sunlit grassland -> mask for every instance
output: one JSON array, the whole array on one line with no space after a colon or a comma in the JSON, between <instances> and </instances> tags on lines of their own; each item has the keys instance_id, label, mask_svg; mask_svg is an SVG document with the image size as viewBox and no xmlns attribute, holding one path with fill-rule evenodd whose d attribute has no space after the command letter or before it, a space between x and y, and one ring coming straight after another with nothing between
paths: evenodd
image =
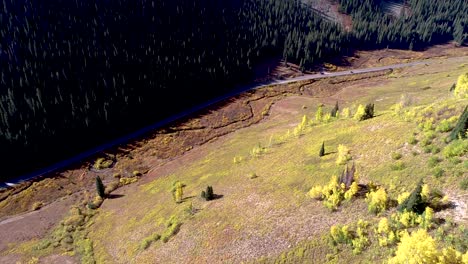
<instances>
[{"instance_id":1,"label":"sunlit grassland","mask_svg":"<svg viewBox=\"0 0 468 264\"><path fill-rule=\"evenodd\" d=\"M316 244L323 258L330 249L319 243L331 223L352 221L361 218L369 218L361 201L346 205L337 212L331 213L305 195L311 187L328 182L331 176L340 174L344 167L335 164L337 146L342 143L351 149L352 161L356 163L361 181L365 182L372 181L385 186L393 196L404 190L411 190L419 179L423 177L441 188L456 188L455 181L449 172L462 169L463 163L454 165L443 159L440 166L447 166L447 174L439 179L432 177L432 168L427 167L427 160L433 153L422 153L421 146L408 144L408 139L415 134L422 135L415 122L407 122L394 115L390 107L398 101L403 93L410 95L413 100L412 107L438 102L461 108L467 101L453 99L449 89L458 75L467 69L453 65L444 65L444 72L438 72L438 66L418 66L421 75L408 74L406 69L397 74L397 78L390 78L372 87L358 88L364 96L339 107L351 107L360 103L375 102L377 111L375 118L361 122L350 119L340 119L327 124L314 124L299 137L291 136L285 140L279 139L301 121L301 116L305 114L312 120L318 103L317 99L303 99L310 102L307 109L298 109L294 113L274 115L257 125L242 129L216 142L209 143L204 152L188 162L182 162L169 175L160 175L151 182L141 186L122 201L115 200L112 209L103 208L90 234L95 244L96 252L106 252L121 262L150 262L154 255L164 256L173 261L178 258L167 252L175 253L182 246L182 253L190 254L192 260L206 260L205 256L221 252L215 259L228 259L233 252L225 248L256 237L274 238L292 245L298 242ZM167 243L157 242L144 251L137 249L141 240L154 232L162 232L164 223L173 214L184 220L181 231ZM185 183L184 197L188 197L184 203L177 204L173 201L170 192L172 183L177 180ZM220 199L206 203L199 198L200 192L208 185L212 185L216 193L224 196ZM305 230L298 227L307 215L311 217L320 215L322 224ZM395 163L390 154L394 152L400 152L405 166L402 170L394 170L391 165ZM372 259L370 252L357 256L341 252L347 260ZM189 217L183 210L191 203L201 211ZM328 154L319 159L318 152L323 140ZM303 261L307 254L296 248L299 253L293 259ZM250 153L254 147L262 147L262 153L255 156ZM310 229L314 230L308 243L304 234ZM250 245L261 253L251 256L261 259L264 252ZM440 140L434 143L443 148L445 143ZM286 228L277 221L289 221ZM117 246L109 247L108 241L112 241ZM259 177L251 179L253 173ZM325 106L327 112L332 106ZM277 255L280 259L286 256Z\"/></svg>"},{"instance_id":2,"label":"sunlit grassland","mask_svg":"<svg viewBox=\"0 0 468 264\"><path fill-rule=\"evenodd\" d=\"M374 245L360 255L354 255L348 250L343 250L337 256L327 244L326 237L331 225L351 223L363 218L375 223L379 219L368 213L363 198L344 204L335 212L331 212L319 202L311 199L307 193L313 186L326 184L333 175L339 175L345 167L336 163L338 144L346 145L351 151L350 165L355 162L360 183L373 182L386 188L393 199L403 191L411 191L420 178L446 192L460 192L458 185L459 178L467 169L466 156L457 163L444 158L441 153L426 153L421 143L425 136L415 120L405 121L394 113L391 107L398 102L403 94L411 98L409 109L420 111L432 105L434 113L445 106L454 108L454 115L459 115L467 100L455 99L449 89L459 75L468 71L467 65L452 63L446 64L423 65L395 71L388 77L356 84L344 89L352 89L352 98L345 98L339 93L331 98L341 101L340 110L348 106L353 114L358 104L375 103L376 117L360 122L350 118L333 119L330 123L317 122L313 119L321 99L302 97L288 97L277 103L286 106L281 111L273 106L270 116L258 124L237 131L192 150L187 154L153 170L144 183L123 187L124 197L106 200L88 225L88 236L93 243L94 256L98 263L132 263L219 262L236 263L243 261L298 263L347 262L375 263L387 258L391 252ZM158 239L142 250L142 241L156 234L163 235L168 229L167 221L172 217L182 224L179 231L165 243ZM185 184L182 203L175 203L171 191L176 180ZM200 193L209 185L214 187L214 193L223 196L208 202L200 198ZM436 132L431 145L443 150L447 133ZM295 136L293 132L305 114L313 123ZM441 159L435 166L428 166L428 160L435 155ZM321 142L325 143L325 156L318 157ZM436 167L443 169L442 176L433 176ZM419 143L409 144L411 136L417 138ZM328 104L323 109L326 114L333 106ZM397 161L392 156L392 152L401 154ZM196 209L188 213L190 205Z\"/></svg>"}]
</instances>

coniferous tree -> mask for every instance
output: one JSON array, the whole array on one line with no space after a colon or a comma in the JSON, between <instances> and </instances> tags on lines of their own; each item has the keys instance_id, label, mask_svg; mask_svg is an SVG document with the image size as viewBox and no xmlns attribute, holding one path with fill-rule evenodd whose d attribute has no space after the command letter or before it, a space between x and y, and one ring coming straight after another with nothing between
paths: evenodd
<instances>
[{"instance_id":1,"label":"coniferous tree","mask_svg":"<svg viewBox=\"0 0 468 264\"><path fill-rule=\"evenodd\" d=\"M98 175L96 178L96 189L98 196L101 196L99 197L104 198L105 196L105 188L103 183L100 177Z\"/></svg>"},{"instance_id":2,"label":"coniferous tree","mask_svg":"<svg viewBox=\"0 0 468 264\"><path fill-rule=\"evenodd\" d=\"M367 119L373 118L374 116L374 104L369 103L369 104L366 105L365 109L365 113L364 120Z\"/></svg>"},{"instance_id":3,"label":"coniferous tree","mask_svg":"<svg viewBox=\"0 0 468 264\"><path fill-rule=\"evenodd\" d=\"M323 141L319 152L319 157L323 157L325 154L325 148L324 143Z\"/></svg>"},{"instance_id":4,"label":"coniferous tree","mask_svg":"<svg viewBox=\"0 0 468 264\"><path fill-rule=\"evenodd\" d=\"M209 201L214 199L214 194L212 186L207 186L205 194L205 197L204 197L206 201ZM203 192L202 193L203 195Z\"/></svg>"},{"instance_id":5,"label":"coniferous tree","mask_svg":"<svg viewBox=\"0 0 468 264\"><path fill-rule=\"evenodd\" d=\"M338 101L337 101L334 107L331 111L331 115L332 117L336 117L339 110Z\"/></svg>"},{"instance_id":6,"label":"coniferous tree","mask_svg":"<svg viewBox=\"0 0 468 264\"><path fill-rule=\"evenodd\" d=\"M458 137L462 138L466 138L467 137L468 125L468 106L466 106L457 123L455 127L450 134L449 137L450 140L454 140L458 138Z\"/></svg>"},{"instance_id":7,"label":"coniferous tree","mask_svg":"<svg viewBox=\"0 0 468 264\"><path fill-rule=\"evenodd\" d=\"M426 206L421 195L422 187L423 183L421 179L415 188L407 199L402 203L398 206L398 211L402 212L406 210L406 211L411 212L409 211L415 212L420 214L424 212Z\"/></svg>"}]
</instances>

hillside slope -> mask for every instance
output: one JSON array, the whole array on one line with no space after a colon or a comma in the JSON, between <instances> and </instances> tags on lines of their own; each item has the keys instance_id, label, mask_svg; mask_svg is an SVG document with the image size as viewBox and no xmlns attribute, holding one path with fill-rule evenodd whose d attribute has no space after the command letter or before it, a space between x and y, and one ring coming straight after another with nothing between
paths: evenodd
<instances>
[{"instance_id":1,"label":"hillside slope","mask_svg":"<svg viewBox=\"0 0 468 264\"><path fill-rule=\"evenodd\" d=\"M445 120L453 124L468 103L467 99L455 98L449 90L460 74L468 72L467 56L426 65L420 65L371 77L333 78L324 82L314 82L302 85L298 94L276 101L262 121L206 143L151 169L136 183L118 189L96 210L74 209L53 232L24 243L10 244L2 253L0 260L35 260L36 257L51 260L51 256L66 258L71 261L106 263L237 263L241 262L282 263L336 262L340 263L381 262L391 257L397 247L397 243L387 246L379 246L377 230L381 217L392 218L398 196L405 192L411 192L421 178L433 189L447 195L444 201L446 205L435 212L433 227L427 230L436 240L438 248L451 247L463 253L468 249L467 231L468 217L466 195L467 170L466 139L447 144L444 139L449 134L438 129ZM346 166L336 164L338 147L342 144L349 148L351 159L347 165L355 164L361 191L365 192L375 186L385 188L389 198L387 210L376 216L368 211L368 206L363 194L331 211L321 202L311 198L309 192L313 187L326 185L334 175L340 175ZM369 222L365 233L368 240L361 252L352 253L354 246L344 244L329 245L330 228L335 225L348 225L355 230L359 219ZM375 103L376 117L359 122L352 118L359 104ZM319 122L315 118L318 106L324 103L324 115L332 109L338 101L341 117ZM199 194L211 185L216 195L214 200L206 201ZM456 143L463 149L460 155L447 154ZM174 196L179 180L183 193L181 197ZM325 156L318 156L322 141L325 145ZM399 231L407 230L411 233L417 226L403 227ZM395 104L402 102L401 111L395 111ZM351 117L345 117L344 108L350 109ZM304 116L313 121L301 122ZM352 231L356 239L359 231ZM264 89L278 89L273 86Z\"/></svg>"}]
</instances>

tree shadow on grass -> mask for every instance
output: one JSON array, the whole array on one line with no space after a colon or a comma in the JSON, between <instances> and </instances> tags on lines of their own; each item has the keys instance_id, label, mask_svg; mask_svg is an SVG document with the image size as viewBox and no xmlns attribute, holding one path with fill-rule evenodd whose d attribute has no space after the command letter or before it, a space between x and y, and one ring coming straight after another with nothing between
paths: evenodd
<instances>
[{"instance_id":1,"label":"tree shadow on grass","mask_svg":"<svg viewBox=\"0 0 468 264\"><path fill-rule=\"evenodd\" d=\"M215 200L220 199L224 197L224 195L220 194L214 194L213 197L212 201L213 200Z\"/></svg>"},{"instance_id":2,"label":"tree shadow on grass","mask_svg":"<svg viewBox=\"0 0 468 264\"><path fill-rule=\"evenodd\" d=\"M118 194L110 194L105 198L110 199L117 199L125 196L126 195Z\"/></svg>"},{"instance_id":3,"label":"tree shadow on grass","mask_svg":"<svg viewBox=\"0 0 468 264\"><path fill-rule=\"evenodd\" d=\"M333 152L325 152L323 156L325 156L337 153L336 151L331 151Z\"/></svg>"},{"instance_id":4,"label":"tree shadow on grass","mask_svg":"<svg viewBox=\"0 0 468 264\"><path fill-rule=\"evenodd\" d=\"M189 196L182 198L180 202L181 203L183 203L191 199L197 197L195 196Z\"/></svg>"}]
</instances>

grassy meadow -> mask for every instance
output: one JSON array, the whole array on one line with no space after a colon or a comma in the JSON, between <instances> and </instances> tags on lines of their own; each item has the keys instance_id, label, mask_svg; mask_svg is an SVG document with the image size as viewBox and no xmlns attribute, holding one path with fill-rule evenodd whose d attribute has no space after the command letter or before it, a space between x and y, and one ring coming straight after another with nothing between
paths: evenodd
<instances>
[{"instance_id":1,"label":"grassy meadow","mask_svg":"<svg viewBox=\"0 0 468 264\"><path fill-rule=\"evenodd\" d=\"M424 229L434 238L438 251L450 247L464 254L468 248L467 215L467 191L462 182L468 180L468 165L466 140L447 143L445 139L450 132L442 132L441 121L451 119L449 125L453 126L467 104L468 100L457 98L449 90L461 74L468 72L467 58L463 57L397 70L383 77L341 84L345 88L328 98L314 98L303 96L286 97L273 105L268 116L261 122L209 142L152 170L137 183L120 188L116 191L121 197L106 199L100 208L89 214L83 211L72 213L68 218L80 215L84 224L70 231L75 241L69 247L60 240L58 245L53 245L54 235L22 245L12 245L9 254L21 253L32 258L53 252L77 256L85 263L175 263L381 263L396 255L398 242L385 246L379 245L379 221L396 213L396 200L400 194L412 191L420 180L444 196L446 204L458 205L436 210L432 227ZM350 159L347 164L356 166L356 182L371 189L370 185L383 187L388 197L386 209L377 215L368 211L365 194L341 202L334 211L309 195L311 188L328 184L333 175L340 176L346 165L336 163L339 144L349 148ZM332 226L350 226L354 239L363 237L366 241L359 253L352 243L333 242L330 233ZM359 104L375 103L375 117L361 122L353 118ZM446 149L455 142L464 148L460 155L450 155ZM215 199L207 201L199 196L209 186L213 187ZM339 105L339 117L326 120L336 101ZM399 227L398 232L406 230L410 233L419 228L415 225ZM324 103L322 120L316 120L317 108ZM318 157L322 141L325 146L325 156ZM178 182L182 184L182 194L173 191ZM61 224L54 232L66 229L67 225ZM349 108L350 116L346 117L342 111ZM402 109L394 109L399 103Z\"/></svg>"}]
</instances>

